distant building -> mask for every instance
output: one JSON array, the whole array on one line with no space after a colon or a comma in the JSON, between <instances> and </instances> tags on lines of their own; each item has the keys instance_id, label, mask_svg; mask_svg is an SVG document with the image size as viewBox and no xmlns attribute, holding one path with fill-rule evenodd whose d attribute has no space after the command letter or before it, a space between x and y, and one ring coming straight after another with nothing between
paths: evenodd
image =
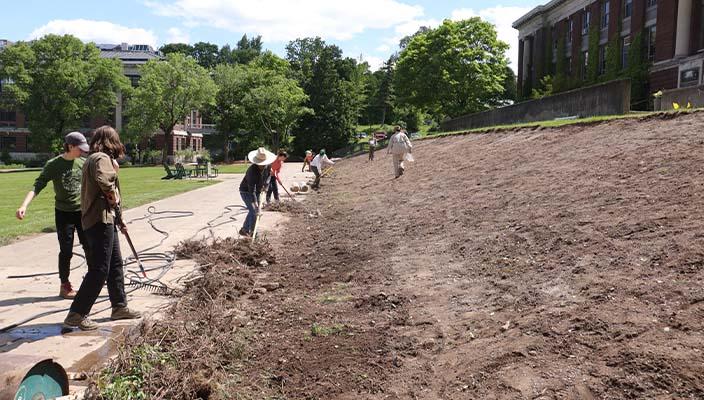
<instances>
[{"instance_id":1,"label":"distant building","mask_svg":"<svg viewBox=\"0 0 704 400\"><path fill-rule=\"evenodd\" d=\"M537 7L513 23L513 27L519 30L518 92L526 96L542 77L555 72L559 43L564 42L567 74L570 78L584 79L586 72L586 61L589 57L589 29L595 25L598 29L599 74L604 74L607 62L607 46L611 43L619 44L621 65L627 66L630 46L636 35L641 34L647 58L651 63L649 74L649 89L651 93L661 90L702 84L702 70L704 66L704 0L553 0L548 3Z\"/></svg>"}]
</instances>

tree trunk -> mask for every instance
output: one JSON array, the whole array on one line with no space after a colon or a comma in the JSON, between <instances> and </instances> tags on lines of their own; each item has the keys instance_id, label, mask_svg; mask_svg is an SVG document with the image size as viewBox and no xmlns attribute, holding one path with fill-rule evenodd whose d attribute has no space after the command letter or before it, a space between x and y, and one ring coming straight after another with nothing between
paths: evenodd
<instances>
[{"instance_id":1,"label":"tree trunk","mask_svg":"<svg viewBox=\"0 0 704 400\"><path fill-rule=\"evenodd\" d=\"M224 139L223 137L224 143L223 147L224 155L224 161L226 164L230 162L229 153L229 136L228 134L224 134Z\"/></svg>"},{"instance_id":2,"label":"tree trunk","mask_svg":"<svg viewBox=\"0 0 704 400\"><path fill-rule=\"evenodd\" d=\"M164 130L164 145L162 151L162 163L168 163L168 157L169 153L172 153L173 145L172 135L173 135L173 124L165 129L162 127L163 132Z\"/></svg>"}]
</instances>

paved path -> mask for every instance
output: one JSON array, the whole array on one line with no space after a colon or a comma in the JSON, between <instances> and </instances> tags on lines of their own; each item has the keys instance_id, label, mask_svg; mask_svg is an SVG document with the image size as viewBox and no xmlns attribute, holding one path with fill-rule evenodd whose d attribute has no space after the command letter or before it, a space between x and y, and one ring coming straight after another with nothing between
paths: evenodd
<instances>
[{"instance_id":1,"label":"paved path","mask_svg":"<svg viewBox=\"0 0 704 400\"><path fill-rule=\"evenodd\" d=\"M109 339L118 336L129 326L137 322L111 322L108 300L93 307L92 316L101 325L97 331L61 334L61 324L71 303L58 297L59 282L57 274L23 279L8 279L9 276L51 272L56 272L58 245L55 234L44 234L0 248L0 329L37 314L57 310L61 311L33 321L0 335L0 363L19 355L44 355L55 360L72 373L88 369L112 351L113 341ZM155 225L162 230L168 231L170 235L161 246L153 251L170 251L178 242L195 236L210 236L210 230L217 237L236 236L245 215L238 189L242 174L223 175L219 178L224 182L127 210L124 217L128 221L145 215L152 205L156 211L192 211L194 216L156 221ZM138 251L157 245L163 236L152 229L145 219L128 224L130 235ZM168 298L137 289L129 295L129 305L150 315L156 314L168 302ZM176 280L193 270L193 262L189 260L177 260L175 267L161 280L169 286L177 284ZM312 174L300 172L301 163L286 163L282 175L288 189L291 183L306 181ZM285 220L280 213L265 213L262 218L262 230L273 230ZM86 269L85 264L71 272L71 281L77 290ZM123 237L120 247L124 258L131 253ZM216 227L202 230L210 220ZM82 261L78 256L73 258L74 267ZM224 209L229 205L233 206L231 212ZM82 248L76 247L75 251L82 254ZM282 198L288 196L280 189ZM106 289L101 295L107 296Z\"/></svg>"}]
</instances>

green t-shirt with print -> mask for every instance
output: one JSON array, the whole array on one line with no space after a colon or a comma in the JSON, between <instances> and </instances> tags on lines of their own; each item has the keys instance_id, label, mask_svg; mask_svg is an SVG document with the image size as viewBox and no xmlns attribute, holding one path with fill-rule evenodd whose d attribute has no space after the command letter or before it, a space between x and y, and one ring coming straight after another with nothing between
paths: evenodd
<instances>
[{"instance_id":1,"label":"green t-shirt with print","mask_svg":"<svg viewBox=\"0 0 704 400\"><path fill-rule=\"evenodd\" d=\"M58 156L49 160L44 167L42 171L35 181L33 190L37 196L47 185L49 181L53 182L55 194L55 208L61 211L72 212L81 210L80 200L82 171L85 159L83 158L77 158L73 160L67 160L61 156Z\"/></svg>"}]
</instances>

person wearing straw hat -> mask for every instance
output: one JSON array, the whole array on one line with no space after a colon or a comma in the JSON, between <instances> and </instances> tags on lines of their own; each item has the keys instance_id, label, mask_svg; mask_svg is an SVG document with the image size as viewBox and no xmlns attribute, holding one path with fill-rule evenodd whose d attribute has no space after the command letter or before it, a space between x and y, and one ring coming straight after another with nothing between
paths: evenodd
<instances>
[{"instance_id":1,"label":"person wearing straw hat","mask_svg":"<svg viewBox=\"0 0 704 400\"><path fill-rule=\"evenodd\" d=\"M87 256L87 244L81 222L81 203L80 199L82 170L85 160L82 156L90 150L86 138L79 132L71 132L64 137L64 153L47 161L39 176L35 180L32 190L28 192L23 202L16 212L16 218L20 220L25 219L27 208L32 200L52 181L55 194L55 225L60 249L58 259L59 278L61 283L59 297L66 299L73 299L76 293L73 289L69 280L71 259L73 254L74 232L76 232Z\"/></svg>"},{"instance_id":2,"label":"person wearing straw hat","mask_svg":"<svg viewBox=\"0 0 704 400\"><path fill-rule=\"evenodd\" d=\"M395 175L395 178L399 178L405 171L404 162L408 154L412 152L412 145L408 137L400 126L395 126L394 129L395 133L390 137L387 149L387 154L392 154L393 162L393 167Z\"/></svg>"},{"instance_id":3,"label":"person wearing straw hat","mask_svg":"<svg viewBox=\"0 0 704 400\"><path fill-rule=\"evenodd\" d=\"M259 199L262 192L266 189L270 174L270 166L276 159L276 155L262 147L248 153L248 159L252 164L247 170L245 175L240 185L240 195L248 210L243 226L238 233L243 236L251 236L257 216L261 212Z\"/></svg>"}]
</instances>

